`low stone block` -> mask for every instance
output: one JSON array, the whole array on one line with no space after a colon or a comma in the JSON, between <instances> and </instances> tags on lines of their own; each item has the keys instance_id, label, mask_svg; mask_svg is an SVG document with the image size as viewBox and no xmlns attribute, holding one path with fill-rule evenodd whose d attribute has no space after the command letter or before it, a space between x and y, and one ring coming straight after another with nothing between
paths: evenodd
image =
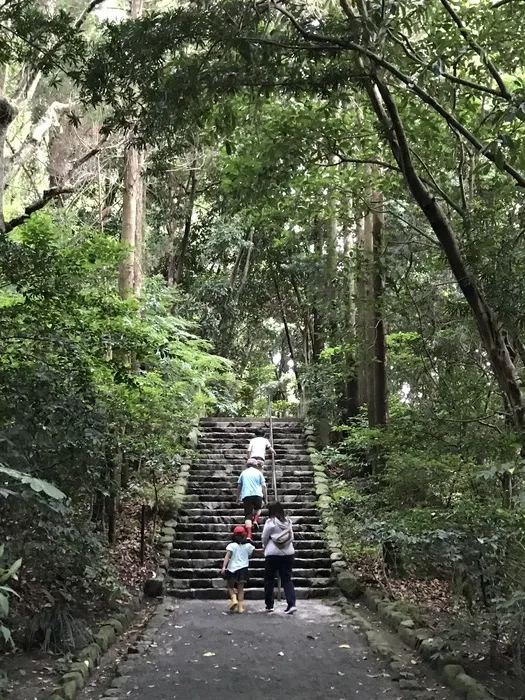
<instances>
[{"instance_id":1,"label":"low stone block","mask_svg":"<svg viewBox=\"0 0 525 700\"><path fill-rule=\"evenodd\" d=\"M164 527L175 528L177 527L178 523L179 522L175 519L171 519L164 522Z\"/></svg>"},{"instance_id":2,"label":"low stone block","mask_svg":"<svg viewBox=\"0 0 525 700\"><path fill-rule=\"evenodd\" d=\"M406 614L395 609L393 610L389 610L387 614L387 620L390 626L395 630L396 630L405 622L406 618Z\"/></svg>"},{"instance_id":3,"label":"low stone block","mask_svg":"<svg viewBox=\"0 0 525 700\"><path fill-rule=\"evenodd\" d=\"M441 673L445 683L452 687L452 682L460 673L464 673L464 670L462 666L458 664L448 664L443 667Z\"/></svg>"},{"instance_id":4,"label":"low stone block","mask_svg":"<svg viewBox=\"0 0 525 700\"><path fill-rule=\"evenodd\" d=\"M62 697L66 700L73 700L77 692L77 686L75 681L68 681L62 685L59 692Z\"/></svg>"},{"instance_id":5,"label":"low stone block","mask_svg":"<svg viewBox=\"0 0 525 700\"><path fill-rule=\"evenodd\" d=\"M417 645L418 641L414 630L406 627L400 626L398 629L398 634L401 638L410 648L415 649Z\"/></svg>"},{"instance_id":6,"label":"low stone block","mask_svg":"<svg viewBox=\"0 0 525 700\"><path fill-rule=\"evenodd\" d=\"M80 662L75 662L70 665L70 669L69 673L78 673L82 675L83 679L88 679L90 669L89 662L83 661L78 661Z\"/></svg>"},{"instance_id":7,"label":"low stone block","mask_svg":"<svg viewBox=\"0 0 525 700\"><path fill-rule=\"evenodd\" d=\"M62 676L62 683L64 684L72 681L76 683L77 689L81 689L84 687L85 681L84 677L80 671L69 671Z\"/></svg>"},{"instance_id":8,"label":"low stone block","mask_svg":"<svg viewBox=\"0 0 525 700\"><path fill-rule=\"evenodd\" d=\"M389 661L393 659L393 653L391 648L383 637L378 633L372 630L368 630L366 633L367 640L369 645L373 652L386 659Z\"/></svg>"},{"instance_id":9,"label":"low stone block","mask_svg":"<svg viewBox=\"0 0 525 700\"><path fill-rule=\"evenodd\" d=\"M321 496L328 495L329 493L329 489L327 485L325 484L319 484L315 486L315 491L317 496Z\"/></svg>"},{"instance_id":10,"label":"low stone block","mask_svg":"<svg viewBox=\"0 0 525 700\"><path fill-rule=\"evenodd\" d=\"M163 527L161 531L162 535L169 536L172 538L176 533L175 529L170 527Z\"/></svg>"},{"instance_id":11,"label":"low stone block","mask_svg":"<svg viewBox=\"0 0 525 700\"><path fill-rule=\"evenodd\" d=\"M344 560L344 556L341 550L336 549L331 553L330 558L332 562L334 562L342 560Z\"/></svg>"},{"instance_id":12,"label":"low stone block","mask_svg":"<svg viewBox=\"0 0 525 700\"><path fill-rule=\"evenodd\" d=\"M116 634L121 634L123 631L124 627L123 623L119 620L115 618L112 617L103 623L104 626L110 626L115 630Z\"/></svg>"},{"instance_id":13,"label":"low stone block","mask_svg":"<svg viewBox=\"0 0 525 700\"><path fill-rule=\"evenodd\" d=\"M383 597L378 591L371 589L365 589L364 594L365 603L371 610L376 611L379 603L383 601Z\"/></svg>"},{"instance_id":14,"label":"low stone block","mask_svg":"<svg viewBox=\"0 0 525 700\"><path fill-rule=\"evenodd\" d=\"M144 584L144 594L147 596L152 598L162 596L164 592L164 579L156 577L154 577L146 580Z\"/></svg>"},{"instance_id":15,"label":"low stone block","mask_svg":"<svg viewBox=\"0 0 525 700\"><path fill-rule=\"evenodd\" d=\"M440 641L434 638L429 638L424 640L423 640L419 646L419 653L428 663L434 667L437 667L438 663L438 655L441 650L441 646Z\"/></svg>"},{"instance_id":16,"label":"low stone block","mask_svg":"<svg viewBox=\"0 0 525 700\"><path fill-rule=\"evenodd\" d=\"M93 666L97 665L102 653L101 649L97 643L93 643L82 649L78 654L78 659L81 661L87 660Z\"/></svg>"},{"instance_id":17,"label":"low stone block","mask_svg":"<svg viewBox=\"0 0 525 700\"><path fill-rule=\"evenodd\" d=\"M114 642L116 638L116 633L113 627L109 625L104 625L95 636L95 641L102 650L103 652L107 651Z\"/></svg>"},{"instance_id":18,"label":"low stone block","mask_svg":"<svg viewBox=\"0 0 525 700\"><path fill-rule=\"evenodd\" d=\"M336 579L338 586L345 596L351 600L354 600L360 597L362 593L362 586L355 575L353 575L350 571L346 570L338 574Z\"/></svg>"},{"instance_id":19,"label":"low stone block","mask_svg":"<svg viewBox=\"0 0 525 700\"><path fill-rule=\"evenodd\" d=\"M463 670L452 678L450 685L456 692L468 697L468 692L474 693L478 692L480 689L483 690L483 688L475 679L468 675Z\"/></svg>"}]
</instances>

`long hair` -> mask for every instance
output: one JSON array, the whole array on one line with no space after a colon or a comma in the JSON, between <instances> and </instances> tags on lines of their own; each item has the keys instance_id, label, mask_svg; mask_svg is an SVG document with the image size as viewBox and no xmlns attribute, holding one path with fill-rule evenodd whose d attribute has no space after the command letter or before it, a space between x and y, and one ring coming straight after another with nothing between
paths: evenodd
<instances>
[{"instance_id":1,"label":"long hair","mask_svg":"<svg viewBox=\"0 0 525 700\"><path fill-rule=\"evenodd\" d=\"M269 518L276 518L282 522L286 522L286 518L283 506L280 502L274 502L269 504L268 508Z\"/></svg>"}]
</instances>

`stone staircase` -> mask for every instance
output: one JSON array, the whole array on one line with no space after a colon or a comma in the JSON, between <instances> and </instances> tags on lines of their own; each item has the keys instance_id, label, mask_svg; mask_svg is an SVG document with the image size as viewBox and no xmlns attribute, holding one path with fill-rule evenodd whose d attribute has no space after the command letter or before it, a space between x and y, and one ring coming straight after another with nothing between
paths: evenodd
<instances>
[{"instance_id":1,"label":"stone staircase","mask_svg":"<svg viewBox=\"0 0 525 700\"><path fill-rule=\"evenodd\" d=\"M198 455L192 464L187 495L180 515L176 538L171 552L168 585L168 593L180 598L218 599L226 597L226 586L219 574L226 546L230 542L233 525L244 523L243 510L236 498L238 476L245 465L247 446L255 428L265 426L264 420L208 418L201 421ZM301 423L293 420L274 420L273 428L276 457L278 495L294 525L296 555L294 570L294 578L298 599L324 597L330 593L330 556L323 539L321 521L315 505L313 472L307 451ZM246 599L263 599L264 557L255 555L251 563L251 579L246 591ZM265 469L269 498L273 500L270 456L268 454ZM254 535L255 545L260 543L260 535ZM263 510L262 525L266 518Z\"/></svg>"}]
</instances>

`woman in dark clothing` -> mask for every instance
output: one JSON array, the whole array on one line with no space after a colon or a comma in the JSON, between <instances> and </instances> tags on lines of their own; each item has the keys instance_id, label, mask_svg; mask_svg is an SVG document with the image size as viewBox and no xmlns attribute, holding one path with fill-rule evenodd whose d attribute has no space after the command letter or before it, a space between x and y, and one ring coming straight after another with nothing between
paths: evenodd
<instances>
[{"instance_id":1,"label":"woman in dark clothing","mask_svg":"<svg viewBox=\"0 0 525 700\"><path fill-rule=\"evenodd\" d=\"M282 504L277 502L269 504L269 514L262 533L262 543L264 548L265 562L265 573L264 584L266 612L274 612L274 598L275 576L279 572L287 603L286 614L293 614L296 610L296 601L294 585L292 580L293 572L293 562L295 552L293 542L294 538L292 524L290 520L286 518Z\"/></svg>"}]
</instances>

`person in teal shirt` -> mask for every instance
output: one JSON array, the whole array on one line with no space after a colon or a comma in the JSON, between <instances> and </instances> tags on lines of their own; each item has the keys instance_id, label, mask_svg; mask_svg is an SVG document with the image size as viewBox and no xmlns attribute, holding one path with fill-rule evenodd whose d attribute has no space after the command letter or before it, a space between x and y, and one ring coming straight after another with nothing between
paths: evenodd
<instances>
[{"instance_id":1,"label":"person in teal shirt","mask_svg":"<svg viewBox=\"0 0 525 700\"><path fill-rule=\"evenodd\" d=\"M250 459L238 479L238 498L244 507L245 526L248 539L251 540L253 523L257 526L261 513L263 502L267 500L267 491L265 479L259 467L258 462L254 459Z\"/></svg>"}]
</instances>

